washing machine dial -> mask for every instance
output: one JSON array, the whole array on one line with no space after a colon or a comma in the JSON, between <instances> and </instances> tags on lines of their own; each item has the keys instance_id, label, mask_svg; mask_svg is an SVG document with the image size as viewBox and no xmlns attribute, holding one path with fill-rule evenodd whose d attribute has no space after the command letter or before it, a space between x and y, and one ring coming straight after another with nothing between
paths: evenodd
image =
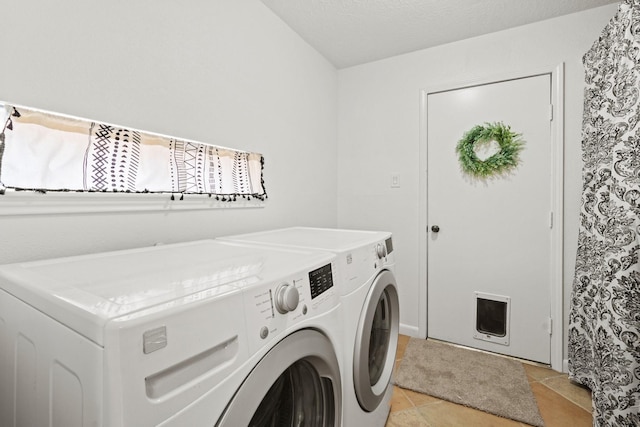
<instances>
[{"instance_id":1,"label":"washing machine dial","mask_svg":"<svg viewBox=\"0 0 640 427\"><path fill-rule=\"evenodd\" d=\"M379 243L378 243L376 247L376 252L378 259L382 259L383 258L387 255L386 251L386 247L383 244Z\"/></svg>"},{"instance_id":2,"label":"washing machine dial","mask_svg":"<svg viewBox=\"0 0 640 427\"><path fill-rule=\"evenodd\" d=\"M300 296L298 289L294 286L287 283L282 283L277 289L275 295L275 307L281 314L285 314L296 309L298 305Z\"/></svg>"}]
</instances>

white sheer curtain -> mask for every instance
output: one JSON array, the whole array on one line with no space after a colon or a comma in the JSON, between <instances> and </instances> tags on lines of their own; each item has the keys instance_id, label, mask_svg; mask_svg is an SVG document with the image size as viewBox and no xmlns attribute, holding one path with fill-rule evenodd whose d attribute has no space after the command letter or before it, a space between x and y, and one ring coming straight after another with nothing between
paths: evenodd
<instances>
[{"instance_id":1,"label":"white sheer curtain","mask_svg":"<svg viewBox=\"0 0 640 427\"><path fill-rule=\"evenodd\" d=\"M242 151L154 134L93 121L46 112L25 107L1 104L2 132L0 136L0 189L51 191L130 192L138 193L155 192L214 195L221 200L232 201L238 197L266 199L262 173L263 159L262 154Z\"/></svg>"}]
</instances>

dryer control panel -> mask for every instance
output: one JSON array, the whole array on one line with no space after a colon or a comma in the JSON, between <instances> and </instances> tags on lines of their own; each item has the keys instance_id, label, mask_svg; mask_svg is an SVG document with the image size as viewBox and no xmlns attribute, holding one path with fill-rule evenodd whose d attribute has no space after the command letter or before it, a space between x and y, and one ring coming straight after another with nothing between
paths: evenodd
<instances>
[{"instance_id":1,"label":"dryer control panel","mask_svg":"<svg viewBox=\"0 0 640 427\"><path fill-rule=\"evenodd\" d=\"M247 287L244 291L244 298L249 346L250 352L254 352L272 340L287 334L292 328L299 329L307 325L314 326L314 318L336 308L339 304L339 296L336 288L335 263L331 262L310 270L306 270L273 283Z\"/></svg>"},{"instance_id":2,"label":"dryer control panel","mask_svg":"<svg viewBox=\"0 0 640 427\"><path fill-rule=\"evenodd\" d=\"M391 236L344 252L339 254L337 260L340 279L340 289L341 295L349 295L367 282L371 280L382 270L386 268L391 268L395 263L395 254Z\"/></svg>"}]
</instances>

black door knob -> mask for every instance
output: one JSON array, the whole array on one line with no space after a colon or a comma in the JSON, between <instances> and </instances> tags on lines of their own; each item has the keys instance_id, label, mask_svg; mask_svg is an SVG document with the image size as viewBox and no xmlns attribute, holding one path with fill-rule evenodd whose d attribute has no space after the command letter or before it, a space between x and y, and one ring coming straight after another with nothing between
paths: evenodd
<instances>
[{"instance_id":1,"label":"black door knob","mask_svg":"<svg viewBox=\"0 0 640 427\"><path fill-rule=\"evenodd\" d=\"M435 233L438 233L440 230L439 226L435 225L431 227L431 231Z\"/></svg>"}]
</instances>

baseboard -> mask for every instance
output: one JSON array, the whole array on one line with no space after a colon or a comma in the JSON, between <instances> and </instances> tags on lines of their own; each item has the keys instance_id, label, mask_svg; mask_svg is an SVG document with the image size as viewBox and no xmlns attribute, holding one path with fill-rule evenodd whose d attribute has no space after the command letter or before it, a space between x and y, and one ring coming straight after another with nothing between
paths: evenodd
<instances>
[{"instance_id":1,"label":"baseboard","mask_svg":"<svg viewBox=\"0 0 640 427\"><path fill-rule=\"evenodd\" d=\"M399 334L406 335L411 337L420 338L427 338L420 336L418 327L400 323L399 328ZM568 359L563 359L562 364L562 373L569 373L568 364Z\"/></svg>"},{"instance_id":2,"label":"baseboard","mask_svg":"<svg viewBox=\"0 0 640 427\"><path fill-rule=\"evenodd\" d=\"M399 326L399 333L403 335L406 335L412 337L420 338L418 329L417 327L404 324L401 323ZM421 337L424 338L426 337Z\"/></svg>"}]
</instances>

